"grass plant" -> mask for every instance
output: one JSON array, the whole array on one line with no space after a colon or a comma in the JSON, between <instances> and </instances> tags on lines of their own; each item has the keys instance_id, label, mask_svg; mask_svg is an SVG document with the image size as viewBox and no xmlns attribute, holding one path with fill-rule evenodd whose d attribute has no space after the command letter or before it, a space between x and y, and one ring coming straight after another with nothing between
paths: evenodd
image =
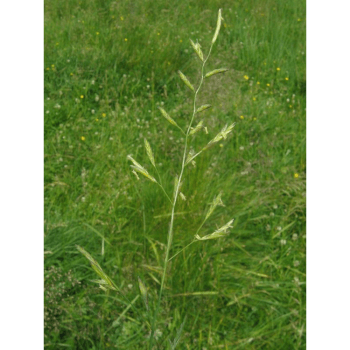
<instances>
[{"instance_id":1,"label":"grass plant","mask_svg":"<svg viewBox=\"0 0 350 350\"><path fill-rule=\"evenodd\" d=\"M193 93L193 110L185 131L180 127L172 117L161 107L159 107L160 112L168 122L179 129L185 138L184 143L184 147L179 176L175 176L173 195L172 200L163 187L161 177L158 171L152 149L146 138L144 140L146 152L150 161L158 175L159 179L158 181L141 165L130 155L127 158L133 163L132 168L134 174L139 181L138 173L142 175L152 182L160 186L166 197L171 202L171 211L167 242L159 293L156 304L155 310L150 310L148 302L148 293L147 288L139 276L138 281L140 290L148 315L151 327L149 342L149 349L153 349L153 344L155 336L158 315L164 291L168 268L168 264L171 259L170 254L174 237L174 230L175 210L179 195L185 202L186 198L180 190L184 177L185 167L191 165L195 166L195 159L204 151L215 145L220 141L227 138L234 128L235 122L229 126L225 125L223 129L198 152L189 151L191 136L204 129L208 135L208 128L203 126L203 120L198 121L197 126L193 127L195 119L202 112L212 107L209 103L197 107L197 96L202 86L204 79L228 71L226 68L220 68L205 72L205 67L211 53L213 46L217 39L220 31L222 20L222 10L220 9L218 13L217 25L215 31L208 54L206 55L202 53L201 45L190 40L192 46L194 50L201 62L200 77L197 89L181 71L178 71L179 76L183 82ZM234 220L233 219L210 234L200 237L198 233L212 213L217 205L222 204L220 193L213 201L208 210L202 223L197 230L193 237L193 241L183 249L175 254L174 257L181 252L191 244L197 241L216 239L226 236ZM120 288L107 276L94 258L81 247L77 246L78 250L89 260L93 268L101 279L96 281L105 292L107 288L117 292L121 292ZM181 332L179 331L173 343L168 339L171 350L174 350L180 340ZM129 300L123 295L128 303L131 305ZM182 324L179 330L183 328ZM104 236L102 239L104 244Z\"/></svg>"},{"instance_id":2,"label":"grass plant","mask_svg":"<svg viewBox=\"0 0 350 350\"><path fill-rule=\"evenodd\" d=\"M49 349L145 349L149 345L153 319L153 346L168 348L176 344L178 349L305 349L305 176L305 4L299 0L287 2L267 1L236 2L207 0L199 2L133 1L48 1L45 5L45 346ZM171 212L174 201L174 178L180 177L188 124L193 114L193 91L178 77L180 69L197 90L201 76L196 69L201 59L195 49L197 42L208 50L217 26L212 17L219 7L226 9L219 37L206 64L205 73L224 66L229 71L206 78L196 98L196 109L205 106L194 118L187 151L196 163L195 168L190 161L185 166L173 216L174 238L171 242L162 294L160 298ZM201 152L218 133L235 122L235 126L228 138ZM232 220L232 234L213 240L209 236ZM96 264L94 269L89 268L85 257L75 249L80 245ZM214 203L225 205L206 218ZM141 174L142 167L157 183ZM161 109L178 125L173 126ZM141 168L128 159L128 155L138 162ZM158 316L153 318L159 300Z\"/></svg>"}]
</instances>

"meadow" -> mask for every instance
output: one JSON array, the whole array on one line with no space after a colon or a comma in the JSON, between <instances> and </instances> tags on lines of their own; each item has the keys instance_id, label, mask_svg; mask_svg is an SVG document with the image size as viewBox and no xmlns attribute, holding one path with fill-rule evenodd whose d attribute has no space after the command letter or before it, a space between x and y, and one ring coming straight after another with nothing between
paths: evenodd
<instances>
[{"instance_id":1,"label":"meadow","mask_svg":"<svg viewBox=\"0 0 350 350\"><path fill-rule=\"evenodd\" d=\"M192 244L171 260L155 336L157 349L167 349L167 337L173 338L186 316L182 337L177 349L304 349L306 344L306 7L303 1L241 0L166 1L46 0L45 5L44 142L44 205L45 209L44 242L45 349L147 349L149 331L142 317L134 312L133 307L146 313L139 290L138 275L148 287L150 305L155 302L160 287L170 214L170 204L160 188L141 176L139 181L131 171L128 154L151 170L144 146L144 137L150 142L165 190L171 194L175 176L179 173L183 148L183 135L163 118L158 107L166 108L180 126L184 126L191 112L191 96L176 72L181 69L192 82L199 80L198 59L188 39L201 43L203 51L208 50L215 29L218 9L222 7L224 22L208 63L208 69L229 68L228 72L218 75L204 85L199 97L199 104L210 103L213 107L202 114L208 133L198 131L193 142L194 149L206 143L226 124L237 123L228 139L196 158L196 166L189 167L182 189L187 201L179 200L176 209L172 256L190 243L213 198L221 191L224 207L218 207L202 229L208 234L234 217L233 227L227 237ZM97 277L85 257L77 250L76 245L83 247L94 257L132 303L132 307L113 291L104 292L92 281Z\"/></svg>"}]
</instances>

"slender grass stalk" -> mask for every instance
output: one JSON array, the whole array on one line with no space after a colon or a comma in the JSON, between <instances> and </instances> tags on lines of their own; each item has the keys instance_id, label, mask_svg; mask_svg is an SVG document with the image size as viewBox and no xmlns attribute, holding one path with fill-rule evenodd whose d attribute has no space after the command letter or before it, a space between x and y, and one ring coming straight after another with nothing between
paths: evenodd
<instances>
[{"instance_id":1,"label":"slender grass stalk","mask_svg":"<svg viewBox=\"0 0 350 350\"><path fill-rule=\"evenodd\" d=\"M174 258L184 250L191 245L196 242L198 241L195 239L190 242L192 243L190 243L183 248L170 258L169 257L168 262L172 260Z\"/></svg>"}]
</instances>

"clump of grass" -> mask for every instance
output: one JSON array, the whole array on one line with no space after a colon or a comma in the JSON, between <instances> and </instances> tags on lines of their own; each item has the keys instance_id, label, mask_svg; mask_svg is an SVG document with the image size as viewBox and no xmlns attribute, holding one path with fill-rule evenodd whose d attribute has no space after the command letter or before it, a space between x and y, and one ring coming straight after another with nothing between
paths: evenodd
<instances>
[{"instance_id":1,"label":"clump of grass","mask_svg":"<svg viewBox=\"0 0 350 350\"><path fill-rule=\"evenodd\" d=\"M190 40L191 45L198 57L200 62L200 76L198 84L192 84L189 78L183 72L178 71L179 77L186 86L190 89L193 100L192 114L185 128L180 127L173 117L169 115L165 108L159 107L160 113L170 124L179 129L184 139L182 159L179 168L179 175L175 176L174 181L173 196L169 195L163 185L161 176L156 165L154 152L148 140L144 139L145 148L150 162L157 174L153 176L145 167L139 163L130 155L126 158L132 162L131 168L138 181L140 179L139 174L160 187L164 194L171 204L170 213L170 220L164 261L159 291L155 306L152 311L149 300L147 287L142 279L138 276L139 289L145 305L147 318L144 320L150 329L150 334L148 342L149 349L153 349L153 344L157 336L157 322L165 287L168 271L168 265L171 260L190 245L197 242L221 238L226 236L234 220L232 219L209 235L200 236L200 231L204 224L209 218L217 206L223 205L221 198L221 192L214 198L205 216L204 220L197 230L193 235L193 239L191 243L176 253L171 258L170 254L174 237L174 227L176 206L179 197L185 201L187 196L181 192L181 187L185 179L186 169L191 166L195 166L195 159L203 152L216 145L219 141L226 140L232 132L235 124L225 125L216 135L213 139L209 140L196 153L190 146L194 134L204 131L208 135L208 129L204 125L204 119L198 120L197 125L193 126L200 114L212 107L209 103L197 107L197 97L205 81L218 74L224 73L229 69L223 68L219 68L206 72L205 69L213 47L218 37L223 19L222 16L222 10L219 9L216 27L207 55L203 53L201 45ZM89 260L93 269L98 275L100 279L92 281L99 284L101 289L107 292L111 290L120 293L126 300L131 307L135 309L133 303L124 295L121 290L103 270L96 260L82 247L77 246L78 250ZM171 350L175 349L180 340L181 335L184 324L183 322L174 340L168 340ZM142 314L136 310L135 311L143 318Z\"/></svg>"}]
</instances>

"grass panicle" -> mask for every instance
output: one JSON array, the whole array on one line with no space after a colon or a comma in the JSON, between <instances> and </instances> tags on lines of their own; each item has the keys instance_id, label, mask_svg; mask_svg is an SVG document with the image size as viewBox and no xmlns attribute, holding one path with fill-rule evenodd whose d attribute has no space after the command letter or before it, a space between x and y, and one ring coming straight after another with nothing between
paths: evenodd
<instances>
[{"instance_id":1,"label":"grass panicle","mask_svg":"<svg viewBox=\"0 0 350 350\"><path fill-rule=\"evenodd\" d=\"M179 77L190 90L194 92L193 103L193 112L188 124L186 134L162 107L158 107L163 117L171 124L180 129L185 136L180 175L175 176L174 182L173 199L170 199L160 181L159 182L140 164L129 154L126 158L134 164L130 165L135 176L139 179L138 173L142 175L160 186L171 203L171 213L166 250L162 275L158 297L155 309L151 312L148 300L148 292L144 282L138 276L138 283L142 299L143 299L151 323L150 325L151 331L149 339L149 349L152 350L154 341L157 337L156 335L158 316L165 286L169 261L180 252L176 253L171 259L169 256L174 236L174 225L176 204L179 196L185 202L187 197L180 190L184 176L185 167L190 162L195 165L194 159L204 150L223 139L226 139L232 131L234 124L224 127L213 140L209 141L208 145L203 148L200 152L196 153L192 150L188 151L189 145L189 136L193 135L204 127L201 119L194 128L192 126L196 115L212 107L210 104L204 104L196 109L197 96L203 84L204 78L216 74L226 71L225 69L218 69L204 75L204 69L211 52L213 44L217 41L222 19L220 8L218 15L217 25L213 39L207 56L205 60L199 43L195 43L191 40L189 41L202 63L201 70L201 78L196 90L187 77L180 71L178 71ZM204 223L210 216L214 210L218 205L222 205L221 192L214 199L209 208L204 221L197 231L192 242L180 251L182 251L196 241L202 241L220 238L224 237L231 226L233 220L210 234L200 237L198 233ZM104 272L95 259L81 247L77 245L77 249L90 261L92 267L101 279L92 281L99 284L101 289L105 291L110 290L121 291ZM150 143L144 138L145 149L150 162L158 173L153 152ZM171 349L175 349L180 339L184 323L183 322L173 342L169 341Z\"/></svg>"}]
</instances>

